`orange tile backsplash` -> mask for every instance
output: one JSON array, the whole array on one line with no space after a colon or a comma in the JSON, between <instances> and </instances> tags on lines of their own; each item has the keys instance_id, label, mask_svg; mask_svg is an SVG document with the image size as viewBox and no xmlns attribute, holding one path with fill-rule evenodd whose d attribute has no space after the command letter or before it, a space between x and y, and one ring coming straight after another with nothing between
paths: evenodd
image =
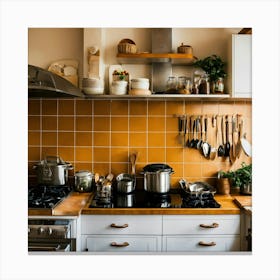
<instances>
[{"instance_id":1,"label":"orange tile backsplash","mask_svg":"<svg viewBox=\"0 0 280 280\"><path fill-rule=\"evenodd\" d=\"M214 181L218 170L228 170L232 167L228 158L217 157L213 160L204 158L200 151L195 149L185 148L179 143L178 128L178 121L174 114L234 114L239 113L243 115L245 123L244 131L247 135L247 139L251 141L252 131L251 127L252 107L251 102L245 101L226 102L176 101L120 100L46 99L29 99L28 115L28 140L29 176L35 176L31 167L47 155L58 155L74 166L74 171L85 169L103 174L111 172L115 174L132 171L129 161L129 154L137 151L139 154L136 167L138 174L146 164L160 162L172 166L175 172L172 176L172 187L177 187L179 178L184 178L190 181L195 180ZM237 167L243 162L251 162L243 153L235 163ZM213 140L210 134L209 141Z\"/></svg>"}]
</instances>

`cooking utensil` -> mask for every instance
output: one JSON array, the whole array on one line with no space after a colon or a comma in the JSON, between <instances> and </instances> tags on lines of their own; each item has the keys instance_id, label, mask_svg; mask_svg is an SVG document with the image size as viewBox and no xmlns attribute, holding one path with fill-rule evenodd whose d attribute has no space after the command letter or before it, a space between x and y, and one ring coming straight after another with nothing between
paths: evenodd
<instances>
[{"instance_id":1,"label":"cooking utensil","mask_svg":"<svg viewBox=\"0 0 280 280\"><path fill-rule=\"evenodd\" d=\"M193 116L190 116L189 122L190 132L189 130L188 141L187 146L191 148L192 143L193 131L194 133L193 128Z\"/></svg>"},{"instance_id":2,"label":"cooking utensil","mask_svg":"<svg viewBox=\"0 0 280 280\"><path fill-rule=\"evenodd\" d=\"M230 150L229 135L229 125L228 116L227 114L225 123L226 125L226 136L225 151L224 156L229 157Z\"/></svg>"},{"instance_id":3,"label":"cooking utensil","mask_svg":"<svg viewBox=\"0 0 280 280\"><path fill-rule=\"evenodd\" d=\"M192 148L194 148L196 145L196 141L197 133L196 129L197 125L196 119L194 116L193 123L193 127L192 125L193 133L193 138L190 142L190 145L188 145Z\"/></svg>"},{"instance_id":4,"label":"cooking utensil","mask_svg":"<svg viewBox=\"0 0 280 280\"><path fill-rule=\"evenodd\" d=\"M209 155L211 147L209 143L207 141L207 133L208 119L206 116L204 120L205 137L205 142L203 142L202 147L202 149L204 157L206 157L206 159Z\"/></svg>"},{"instance_id":5,"label":"cooking utensil","mask_svg":"<svg viewBox=\"0 0 280 280\"><path fill-rule=\"evenodd\" d=\"M134 153L132 153L129 158L130 159L131 167L131 174L134 175L136 174L136 161L138 157L138 152Z\"/></svg>"},{"instance_id":6,"label":"cooking utensil","mask_svg":"<svg viewBox=\"0 0 280 280\"><path fill-rule=\"evenodd\" d=\"M218 147L218 149L217 153L219 157L224 156L224 145L223 141L224 143L223 130L223 116L219 117L217 119L218 138L218 143L220 143Z\"/></svg>"},{"instance_id":7,"label":"cooking utensil","mask_svg":"<svg viewBox=\"0 0 280 280\"><path fill-rule=\"evenodd\" d=\"M59 156L46 156L44 160L41 161L33 166L33 169L36 169L37 173L37 178L38 184L55 185L65 185L68 181L68 170L72 170L73 168L71 164L63 161Z\"/></svg>"},{"instance_id":8,"label":"cooking utensil","mask_svg":"<svg viewBox=\"0 0 280 280\"><path fill-rule=\"evenodd\" d=\"M215 141L214 146L211 147L209 158L212 160L214 160L216 158L217 154L217 141L218 135L217 120L216 121L217 116L213 116L212 119L212 127L216 128L215 129L215 133L214 137Z\"/></svg>"},{"instance_id":9,"label":"cooking utensil","mask_svg":"<svg viewBox=\"0 0 280 280\"><path fill-rule=\"evenodd\" d=\"M236 147L236 157L239 158L242 150L241 141L241 135L243 135L243 121L242 116L239 120L239 117L237 122L238 124L238 141Z\"/></svg>"},{"instance_id":10,"label":"cooking utensil","mask_svg":"<svg viewBox=\"0 0 280 280\"><path fill-rule=\"evenodd\" d=\"M244 133L244 134L240 141L241 141L241 145L244 152L248 157L252 157L252 149L251 145L246 138L246 133Z\"/></svg>"},{"instance_id":11,"label":"cooking utensil","mask_svg":"<svg viewBox=\"0 0 280 280\"><path fill-rule=\"evenodd\" d=\"M157 193L165 193L169 192L170 188L170 175L174 173L173 169L169 166L165 164L158 163L154 164L151 164L147 165L143 168L143 172L140 173L145 175L144 176L144 190L148 192Z\"/></svg>"},{"instance_id":12,"label":"cooking utensil","mask_svg":"<svg viewBox=\"0 0 280 280\"><path fill-rule=\"evenodd\" d=\"M90 171L86 170L83 170L75 172L75 188L74 186L75 191L83 193L84 192L91 192L92 190L92 181L93 175Z\"/></svg>"},{"instance_id":13,"label":"cooking utensil","mask_svg":"<svg viewBox=\"0 0 280 280\"><path fill-rule=\"evenodd\" d=\"M178 140L179 144L183 144L182 143L183 140L182 140L183 124L183 120L181 116L179 116L178 119Z\"/></svg>"},{"instance_id":14,"label":"cooking utensil","mask_svg":"<svg viewBox=\"0 0 280 280\"><path fill-rule=\"evenodd\" d=\"M201 148L202 142L202 134L201 123L201 119L199 116L197 119L197 131L198 133L196 134L200 135L196 144L196 148L199 149Z\"/></svg>"},{"instance_id":15,"label":"cooking utensil","mask_svg":"<svg viewBox=\"0 0 280 280\"><path fill-rule=\"evenodd\" d=\"M179 182L180 186L184 193L197 196L210 193L214 196L215 192L216 194L216 189L212 186L209 184L205 182L199 182L189 183L184 180L185 179L180 179Z\"/></svg>"}]
</instances>

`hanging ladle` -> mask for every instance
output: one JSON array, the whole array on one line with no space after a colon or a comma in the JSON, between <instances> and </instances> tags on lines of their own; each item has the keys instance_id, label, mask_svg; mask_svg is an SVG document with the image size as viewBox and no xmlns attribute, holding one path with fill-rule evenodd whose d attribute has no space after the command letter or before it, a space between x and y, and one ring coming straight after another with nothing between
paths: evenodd
<instances>
[{"instance_id":1,"label":"hanging ladle","mask_svg":"<svg viewBox=\"0 0 280 280\"><path fill-rule=\"evenodd\" d=\"M204 120L205 136L205 142L203 142L202 146L202 150L204 157L208 158L207 157L209 156L211 148L210 144L207 141L207 130L208 120L207 116Z\"/></svg>"},{"instance_id":2,"label":"hanging ladle","mask_svg":"<svg viewBox=\"0 0 280 280\"><path fill-rule=\"evenodd\" d=\"M231 148L229 140L229 129L228 114L226 117L226 123L225 121L226 127L226 138L225 151L224 156L228 157L230 154L230 148Z\"/></svg>"},{"instance_id":3,"label":"hanging ladle","mask_svg":"<svg viewBox=\"0 0 280 280\"><path fill-rule=\"evenodd\" d=\"M192 133L193 131L193 139L190 141L189 146L190 148L194 148L195 147L196 137L196 119L194 119L193 122Z\"/></svg>"},{"instance_id":4,"label":"hanging ladle","mask_svg":"<svg viewBox=\"0 0 280 280\"><path fill-rule=\"evenodd\" d=\"M221 143L218 148L218 155L219 157L223 157L225 152L224 147L224 143L225 145L224 140L224 118L222 115L221 119L221 123L219 118L218 117L217 124L218 129L221 128L221 132L220 130L218 134L219 136L219 138L223 141L219 142Z\"/></svg>"}]
</instances>

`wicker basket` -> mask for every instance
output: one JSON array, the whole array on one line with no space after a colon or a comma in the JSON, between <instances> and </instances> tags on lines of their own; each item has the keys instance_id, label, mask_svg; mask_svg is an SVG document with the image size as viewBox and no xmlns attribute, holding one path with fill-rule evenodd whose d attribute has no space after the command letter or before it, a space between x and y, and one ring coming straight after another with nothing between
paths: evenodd
<instances>
[{"instance_id":1,"label":"wicker basket","mask_svg":"<svg viewBox=\"0 0 280 280\"><path fill-rule=\"evenodd\" d=\"M178 47L177 50L178 53L188 54L192 55L193 54L193 50L191 46L187 45L184 45L182 42L181 46Z\"/></svg>"},{"instance_id":2,"label":"wicker basket","mask_svg":"<svg viewBox=\"0 0 280 280\"><path fill-rule=\"evenodd\" d=\"M137 52L137 48L134 42L135 41L133 41L129 39L123 39L119 42L118 47L118 52L121 53L135 53Z\"/></svg>"}]
</instances>

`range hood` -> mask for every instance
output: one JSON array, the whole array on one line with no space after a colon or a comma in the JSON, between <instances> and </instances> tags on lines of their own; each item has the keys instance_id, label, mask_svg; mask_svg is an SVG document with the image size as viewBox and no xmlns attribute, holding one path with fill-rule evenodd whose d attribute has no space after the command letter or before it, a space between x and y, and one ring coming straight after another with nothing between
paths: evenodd
<instances>
[{"instance_id":1,"label":"range hood","mask_svg":"<svg viewBox=\"0 0 280 280\"><path fill-rule=\"evenodd\" d=\"M48 98L59 97L84 97L84 95L79 88L73 85L72 83L56 74L36 66L28 65L28 97L44 97Z\"/></svg>"}]
</instances>

